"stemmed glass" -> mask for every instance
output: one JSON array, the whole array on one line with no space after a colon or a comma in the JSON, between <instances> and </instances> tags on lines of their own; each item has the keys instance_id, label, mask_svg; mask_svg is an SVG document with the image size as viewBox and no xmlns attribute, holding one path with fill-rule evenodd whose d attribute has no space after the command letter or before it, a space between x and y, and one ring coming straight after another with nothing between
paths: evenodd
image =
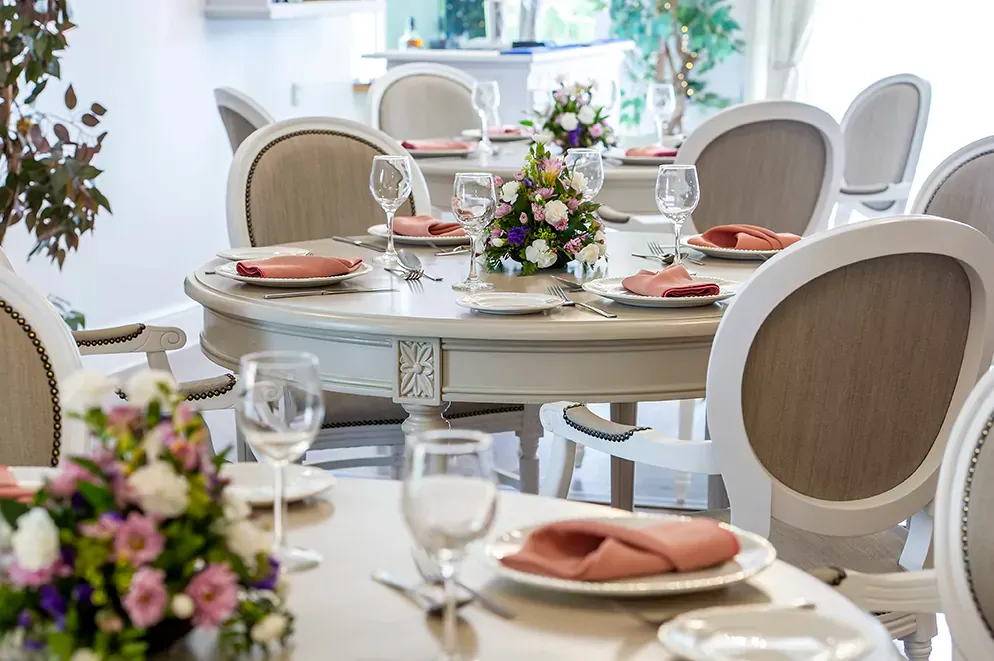
<instances>
[{"instance_id":1,"label":"stemmed glass","mask_svg":"<svg viewBox=\"0 0 994 661\"><path fill-rule=\"evenodd\" d=\"M483 239L487 229L494 219L496 208L496 189L493 175L486 173L457 173L455 177L452 204L452 209L456 219L472 240L472 248L470 252L470 267L466 281L452 285L453 290L474 291L492 289L494 285L479 278L477 266L477 260L483 249Z\"/></svg>"},{"instance_id":2,"label":"stemmed glass","mask_svg":"<svg viewBox=\"0 0 994 661\"><path fill-rule=\"evenodd\" d=\"M666 131L676 109L676 99L674 85L667 83L652 82L648 88L647 105L650 110L656 125L657 141L662 146Z\"/></svg>"},{"instance_id":3,"label":"stemmed glass","mask_svg":"<svg viewBox=\"0 0 994 661\"><path fill-rule=\"evenodd\" d=\"M408 156L392 155L374 155L369 184L371 194L387 215L387 248L383 254L375 258L376 262L386 265L394 265L397 261L397 254L394 245L393 220L396 212L410 194L412 186L411 164Z\"/></svg>"},{"instance_id":4,"label":"stemmed glass","mask_svg":"<svg viewBox=\"0 0 994 661\"><path fill-rule=\"evenodd\" d=\"M492 118L497 116L497 112L500 102L499 88L496 81L474 81L472 91L472 102L481 122L481 138L476 151L490 155L497 153L490 140L489 128Z\"/></svg>"},{"instance_id":5,"label":"stemmed glass","mask_svg":"<svg viewBox=\"0 0 994 661\"><path fill-rule=\"evenodd\" d=\"M680 233L684 223L699 203L700 193L697 171L695 165L661 165L658 170L655 193L657 207L662 215L674 225L674 266L682 263L680 247Z\"/></svg>"},{"instance_id":6,"label":"stemmed glass","mask_svg":"<svg viewBox=\"0 0 994 661\"><path fill-rule=\"evenodd\" d=\"M444 583L445 605L442 659L456 661L462 658L458 648L456 626L456 578L468 544L486 537L495 520L498 492L495 484L490 435L479 431L442 430L426 432L409 438L405 449L405 473L402 491L402 511L408 527L416 543L438 564Z\"/></svg>"},{"instance_id":7,"label":"stemmed glass","mask_svg":"<svg viewBox=\"0 0 994 661\"><path fill-rule=\"evenodd\" d=\"M603 186L604 172L602 154L597 148L571 148L567 152L564 164L571 175L582 174L584 178L584 199L589 201L597 195Z\"/></svg>"},{"instance_id":8,"label":"stemmed glass","mask_svg":"<svg viewBox=\"0 0 994 661\"><path fill-rule=\"evenodd\" d=\"M235 409L240 431L256 454L274 466L274 552L283 570L293 572L313 567L322 561L320 554L313 550L287 546L284 533L284 510L283 491L285 467L300 458L311 445L324 419L324 407L317 358L310 353L290 351L267 351L245 355L240 360L239 379L243 394Z\"/></svg>"}]
</instances>

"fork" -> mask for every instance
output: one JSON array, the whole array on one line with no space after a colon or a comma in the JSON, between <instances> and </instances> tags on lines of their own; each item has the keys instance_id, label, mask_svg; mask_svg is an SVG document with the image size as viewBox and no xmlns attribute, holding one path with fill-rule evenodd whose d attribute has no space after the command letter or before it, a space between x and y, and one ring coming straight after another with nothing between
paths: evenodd
<instances>
[{"instance_id":1,"label":"fork","mask_svg":"<svg viewBox=\"0 0 994 661\"><path fill-rule=\"evenodd\" d=\"M385 268L386 271L406 281L419 281L424 275L424 270L407 270L399 271L389 268Z\"/></svg>"},{"instance_id":2,"label":"fork","mask_svg":"<svg viewBox=\"0 0 994 661\"><path fill-rule=\"evenodd\" d=\"M573 301L562 286L558 285L552 285L548 287L549 293L562 299L564 306L573 306L581 308L597 314L606 318L615 318L618 316L598 308L585 303Z\"/></svg>"},{"instance_id":3,"label":"fork","mask_svg":"<svg viewBox=\"0 0 994 661\"><path fill-rule=\"evenodd\" d=\"M661 260L663 260L670 255L662 245L655 241L651 241L646 245L652 254ZM682 260L699 265L703 265L702 261L690 257L686 255L682 255Z\"/></svg>"},{"instance_id":4,"label":"fork","mask_svg":"<svg viewBox=\"0 0 994 661\"><path fill-rule=\"evenodd\" d=\"M450 250L446 250L433 242L428 241L428 245L435 250L435 256L448 256L465 254L470 251L470 248L466 246L456 246Z\"/></svg>"}]
</instances>

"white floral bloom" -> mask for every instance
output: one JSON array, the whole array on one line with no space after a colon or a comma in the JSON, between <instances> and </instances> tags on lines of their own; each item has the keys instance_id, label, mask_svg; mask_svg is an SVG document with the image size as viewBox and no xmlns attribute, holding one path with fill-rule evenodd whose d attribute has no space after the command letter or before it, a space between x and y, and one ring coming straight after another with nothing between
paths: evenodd
<instances>
[{"instance_id":1,"label":"white floral bloom","mask_svg":"<svg viewBox=\"0 0 994 661\"><path fill-rule=\"evenodd\" d=\"M515 203L518 197L518 192L521 184L517 181L512 180L504 183L500 190L500 197L502 201L512 205Z\"/></svg>"},{"instance_id":2,"label":"white floral bloom","mask_svg":"<svg viewBox=\"0 0 994 661\"><path fill-rule=\"evenodd\" d=\"M577 118L580 123L586 125L594 124L596 117L596 111L591 105L581 107L577 115Z\"/></svg>"},{"instance_id":3,"label":"white floral bloom","mask_svg":"<svg viewBox=\"0 0 994 661\"><path fill-rule=\"evenodd\" d=\"M133 489L139 504L146 514L160 515L169 518L178 516L185 511L189 503L189 484L186 478L176 472L172 465L163 461L157 461L137 469L127 480Z\"/></svg>"},{"instance_id":4,"label":"white floral bloom","mask_svg":"<svg viewBox=\"0 0 994 661\"><path fill-rule=\"evenodd\" d=\"M576 256L577 259L585 264L592 265L600 258L601 254L598 245L594 243L590 243L578 252Z\"/></svg>"},{"instance_id":5,"label":"white floral bloom","mask_svg":"<svg viewBox=\"0 0 994 661\"><path fill-rule=\"evenodd\" d=\"M493 247L500 247L504 246L505 242L504 238L495 237L491 238L490 242Z\"/></svg>"},{"instance_id":6,"label":"white floral bloom","mask_svg":"<svg viewBox=\"0 0 994 661\"><path fill-rule=\"evenodd\" d=\"M175 393L178 386L172 374L164 370L145 370L135 374L127 381L124 391L127 395L129 403L136 406L145 406L154 401L163 402L166 396L163 392L164 387L169 394Z\"/></svg>"},{"instance_id":7,"label":"white floral bloom","mask_svg":"<svg viewBox=\"0 0 994 661\"><path fill-rule=\"evenodd\" d=\"M601 256L607 253L606 242L606 234L602 231L598 231L594 237L594 241L598 246L599 251Z\"/></svg>"},{"instance_id":8,"label":"white floral bloom","mask_svg":"<svg viewBox=\"0 0 994 661\"><path fill-rule=\"evenodd\" d=\"M258 527L250 521L242 520L229 525L225 532L225 539L228 549L253 566L259 553L269 551L270 543L268 536Z\"/></svg>"},{"instance_id":9,"label":"white floral bloom","mask_svg":"<svg viewBox=\"0 0 994 661\"><path fill-rule=\"evenodd\" d=\"M252 628L250 632L250 636L253 642L261 644L274 641L280 638L283 634L286 628L286 618L282 615L270 613L258 621Z\"/></svg>"},{"instance_id":10,"label":"white floral bloom","mask_svg":"<svg viewBox=\"0 0 994 661\"><path fill-rule=\"evenodd\" d=\"M278 597L283 600L286 600L290 592L290 585L289 581L286 577L281 575L278 579L276 584L275 591Z\"/></svg>"},{"instance_id":11,"label":"white floral bloom","mask_svg":"<svg viewBox=\"0 0 994 661\"><path fill-rule=\"evenodd\" d=\"M545 219L548 224L553 225L568 219L569 210L566 204L559 200L553 200L545 204Z\"/></svg>"},{"instance_id":12,"label":"white floral bloom","mask_svg":"<svg viewBox=\"0 0 994 661\"><path fill-rule=\"evenodd\" d=\"M552 266L556 261L556 255L547 244L545 240L539 239L532 242L525 250L525 256L526 260L534 263L540 268L546 268Z\"/></svg>"},{"instance_id":13,"label":"white floral bloom","mask_svg":"<svg viewBox=\"0 0 994 661\"><path fill-rule=\"evenodd\" d=\"M49 515L48 511L39 507L35 507L19 517L16 522L16 529L11 536L11 546L18 565L21 569L31 572L38 571L49 567L58 559L60 552L59 531Z\"/></svg>"},{"instance_id":14,"label":"white floral bloom","mask_svg":"<svg viewBox=\"0 0 994 661\"><path fill-rule=\"evenodd\" d=\"M88 648L81 648L72 653L70 657L70 661L101 661L101 657L95 652Z\"/></svg>"},{"instance_id":15,"label":"white floral bloom","mask_svg":"<svg viewBox=\"0 0 994 661\"><path fill-rule=\"evenodd\" d=\"M575 113L567 112L559 116L559 123L562 128L567 131L573 131L578 127L579 121Z\"/></svg>"},{"instance_id":16,"label":"white floral bloom","mask_svg":"<svg viewBox=\"0 0 994 661\"><path fill-rule=\"evenodd\" d=\"M536 143L541 144L546 144L554 140L554 134L550 131L544 130L538 133L537 133L532 136L532 140Z\"/></svg>"},{"instance_id":17,"label":"white floral bloom","mask_svg":"<svg viewBox=\"0 0 994 661\"><path fill-rule=\"evenodd\" d=\"M568 185L575 190L582 193L586 188L588 183L588 179L582 172L574 171L571 175Z\"/></svg>"},{"instance_id":18,"label":"white floral bloom","mask_svg":"<svg viewBox=\"0 0 994 661\"><path fill-rule=\"evenodd\" d=\"M222 494L221 498L224 517L230 522L240 521L248 518L251 513L251 509L247 502L230 489L225 489Z\"/></svg>"},{"instance_id":19,"label":"white floral bloom","mask_svg":"<svg viewBox=\"0 0 994 661\"><path fill-rule=\"evenodd\" d=\"M584 85L578 82L574 84L573 88L574 94L578 95L584 91Z\"/></svg>"},{"instance_id":20,"label":"white floral bloom","mask_svg":"<svg viewBox=\"0 0 994 661\"><path fill-rule=\"evenodd\" d=\"M185 594L180 593L173 596L170 603L170 610L175 617L182 620L189 619L194 613L195 609L195 605L191 597Z\"/></svg>"},{"instance_id":21,"label":"white floral bloom","mask_svg":"<svg viewBox=\"0 0 994 661\"><path fill-rule=\"evenodd\" d=\"M78 413L84 413L91 408L99 408L103 402L119 385L117 381L100 373L92 371L80 370L75 372L62 381L60 388L62 392L61 398L64 406L70 411Z\"/></svg>"}]
</instances>

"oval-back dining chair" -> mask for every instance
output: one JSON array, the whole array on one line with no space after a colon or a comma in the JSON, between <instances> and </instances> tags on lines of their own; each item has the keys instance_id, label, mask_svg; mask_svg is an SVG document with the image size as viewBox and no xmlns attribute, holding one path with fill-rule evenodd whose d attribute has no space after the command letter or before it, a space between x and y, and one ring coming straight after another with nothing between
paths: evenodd
<instances>
[{"instance_id":1,"label":"oval-back dining chair","mask_svg":"<svg viewBox=\"0 0 994 661\"><path fill-rule=\"evenodd\" d=\"M912 206L912 213L932 215L949 218L968 224L978 229L994 241L994 137L985 137L962 148L947 158L930 174L918 194Z\"/></svg>"},{"instance_id":2,"label":"oval-back dining chair","mask_svg":"<svg viewBox=\"0 0 994 661\"><path fill-rule=\"evenodd\" d=\"M214 90L216 105L230 142L233 153L235 152L243 141L256 130L274 122L273 117L257 102L247 95L231 87L219 87Z\"/></svg>"},{"instance_id":3,"label":"oval-back dining chair","mask_svg":"<svg viewBox=\"0 0 994 661\"><path fill-rule=\"evenodd\" d=\"M458 137L463 130L480 127L480 121L472 102L473 77L457 68L435 63L414 63L391 68L370 87L371 126L399 140L425 138Z\"/></svg>"}]
</instances>

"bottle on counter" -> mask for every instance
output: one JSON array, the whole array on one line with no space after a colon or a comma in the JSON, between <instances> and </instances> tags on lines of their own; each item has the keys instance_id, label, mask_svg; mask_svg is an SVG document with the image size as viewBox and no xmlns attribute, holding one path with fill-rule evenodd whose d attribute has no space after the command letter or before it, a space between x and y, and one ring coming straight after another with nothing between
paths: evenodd
<instances>
[{"instance_id":1,"label":"bottle on counter","mask_svg":"<svg viewBox=\"0 0 994 661\"><path fill-rule=\"evenodd\" d=\"M398 41L398 49L403 50L413 48L423 48L424 44L423 38L417 33L415 25L415 18L412 16L408 18L405 32L401 36Z\"/></svg>"}]
</instances>

